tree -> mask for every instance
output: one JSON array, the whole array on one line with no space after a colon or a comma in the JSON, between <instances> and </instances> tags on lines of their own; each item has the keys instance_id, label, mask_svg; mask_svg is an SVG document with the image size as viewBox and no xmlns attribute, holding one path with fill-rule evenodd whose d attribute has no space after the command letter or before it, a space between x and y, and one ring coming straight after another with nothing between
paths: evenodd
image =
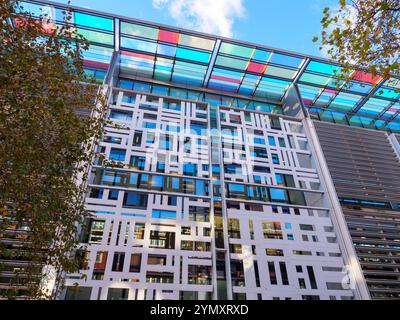
<instances>
[{"instance_id":1,"label":"tree","mask_svg":"<svg viewBox=\"0 0 400 320\"><path fill-rule=\"evenodd\" d=\"M324 16L321 21L323 29L321 33L320 40L322 45L320 49L326 48L329 56L335 61L344 66L338 74L339 78L347 82L355 65L362 70L370 71L374 77L379 74L386 78L399 73L400 69L400 2L397 0L361 0L351 1L339 0L339 10L324 9ZM313 42L317 42L319 38L314 36Z\"/></svg>"},{"instance_id":2,"label":"tree","mask_svg":"<svg viewBox=\"0 0 400 320\"><path fill-rule=\"evenodd\" d=\"M54 292L44 292L48 270L45 266L49 266L56 271L56 286L61 283L61 272L78 272L80 254L70 254L77 250L79 241L77 237L78 227L88 215L83 202L88 169L96 153L94 144L104 131L106 104L98 89L84 74L82 51L87 49L89 44L70 23L71 13L65 11L65 25L56 25L46 14L35 18L24 10L16 1L0 0L0 162L0 261L20 260L25 262L19 271L15 270L7 293L11 299L22 292L30 298L53 298ZM82 116L80 111L90 112L91 116ZM18 239L18 248L11 244ZM1 270L8 270L3 262Z\"/></svg>"}]
</instances>

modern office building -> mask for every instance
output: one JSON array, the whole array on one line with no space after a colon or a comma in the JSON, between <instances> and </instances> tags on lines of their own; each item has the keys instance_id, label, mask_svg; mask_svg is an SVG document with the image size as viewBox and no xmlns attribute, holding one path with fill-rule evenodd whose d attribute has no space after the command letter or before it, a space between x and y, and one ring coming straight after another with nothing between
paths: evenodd
<instances>
[{"instance_id":1,"label":"modern office building","mask_svg":"<svg viewBox=\"0 0 400 320\"><path fill-rule=\"evenodd\" d=\"M73 19L78 31L91 41L91 47L84 55L86 70L97 78L108 100L110 119L119 126L109 126L99 144L99 151L119 164L111 169L96 159L91 169L85 203L93 215L81 235L82 243L88 245L83 279L77 274L65 275L66 287L59 299L127 299L131 300L196 299L272 300L277 299L359 299L400 298L400 208L399 137L395 133L400 130L399 78L384 79L355 69L351 85L336 89L334 71L341 68L323 59L254 44L80 8L73 8ZM64 6L46 1L26 1L25 7L38 14L41 7L59 24L63 23L61 12Z\"/></svg>"}]
</instances>

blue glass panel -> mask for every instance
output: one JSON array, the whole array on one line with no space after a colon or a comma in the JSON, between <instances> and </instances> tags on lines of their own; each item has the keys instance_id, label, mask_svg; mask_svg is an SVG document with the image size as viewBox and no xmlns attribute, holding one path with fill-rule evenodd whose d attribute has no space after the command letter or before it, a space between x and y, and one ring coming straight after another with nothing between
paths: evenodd
<instances>
[{"instance_id":1,"label":"blue glass panel","mask_svg":"<svg viewBox=\"0 0 400 320\"><path fill-rule=\"evenodd\" d=\"M211 55L212 54L199 51L182 48L177 48L176 54L176 58L185 59L199 62L204 63L208 63Z\"/></svg>"},{"instance_id":2,"label":"blue glass panel","mask_svg":"<svg viewBox=\"0 0 400 320\"><path fill-rule=\"evenodd\" d=\"M171 57L174 57L176 52L176 48L177 47L168 45L162 44L158 44L157 47L157 54L164 55Z\"/></svg>"},{"instance_id":3,"label":"blue glass panel","mask_svg":"<svg viewBox=\"0 0 400 320\"><path fill-rule=\"evenodd\" d=\"M274 201L287 201L287 197L286 192L284 189L280 189L270 188L270 192L271 200Z\"/></svg>"},{"instance_id":4,"label":"blue glass panel","mask_svg":"<svg viewBox=\"0 0 400 320\"><path fill-rule=\"evenodd\" d=\"M110 154L109 158L112 160L119 161L124 161L125 159L126 150L124 149L118 149L112 148Z\"/></svg>"},{"instance_id":5,"label":"blue glass panel","mask_svg":"<svg viewBox=\"0 0 400 320\"><path fill-rule=\"evenodd\" d=\"M270 63L272 63L290 67L298 68L303 61L303 59L301 58L285 55L277 53L273 53Z\"/></svg>"},{"instance_id":6,"label":"blue glass panel","mask_svg":"<svg viewBox=\"0 0 400 320\"><path fill-rule=\"evenodd\" d=\"M154 53L156 52L157 44L152 42L137 39L133 39L124 37L121 37L121 47L149 53Z\"/></svg>"},{"instance_id":7,"label":"blue glass panel","mask_svg":"<svg viewBox=\"0 0 400 320\"><path fill-rule=\"evenodd\" d=\"M176 219L176 213L175 211L159 210L153 210L152 213L152 218L169 219Z\"/></svg>"},{"instance_id":8,"label":"blue glass panel","mask_svg":"<svg viewBox=\"0 0 400 320\"><path fill-rule=\"evenodd\" d=\"M268 136L268 141L271 146L276 146L275 138L271 136Z\"/></svg>"},{"instance_id":9,"label":"blue glass panel","mask_svg":"<svg viewBox=\"0 0 400 320\"><path fill-rule=\"evenodd\" d=\"M254 54L252 58L252 59L257 60L261 62L267 62L271 54L271 52L262 50L260 49L256 49Z\"/></svg>"},{"instance_id":10,"label":"blue glass panel","mask_svg":"<svg viewBox=\"0 0 400 320\"><path fill-rule=\"evenodd\" d=\"M308 65L306 69L307 71L311 71L324 74L333 75L335 72L340 70L340 67L325 63L315 61L311 61Z\"/></svg>"},{"instance_id":11,"label":"blue glass panel","mask_svg":"<svg viewBox=\"0 0 400 320\"><path fill-rule=\"evenodd\" d=\"M87 26L87 27L99 29L107 31L113 31L114 27L113 26L113 19L106 18L89 14L82 13L78 12L74 12L74 22L78 25Z\"/></svg>"}]
</instances>

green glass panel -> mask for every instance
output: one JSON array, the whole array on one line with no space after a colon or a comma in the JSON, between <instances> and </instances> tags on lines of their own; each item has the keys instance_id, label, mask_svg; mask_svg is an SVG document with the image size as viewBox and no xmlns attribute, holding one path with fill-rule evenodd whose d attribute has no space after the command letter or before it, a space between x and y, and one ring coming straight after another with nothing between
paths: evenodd
<instances>
[{"instance_id":1,"label":"green glass panel","mask_svg":"<svg viewBox=\"0 0 400 320\"><path fill-rule=\"evenodd\" d=\"M180 34L179 43L180 45L187 46L210 51L213 50L214 44L215 44L215 40L208 39L184 34Z\"/></svg>"},{"instance_id":2,"label":"green glass panel","mask_svg":"<svg viewBox=\"0 0 400 320\"><path fill-rule=\"evenodd\" d=\"M221 53L228 54L232 55L246 58L250 58L252 54L254 49L249 47L242 46L234 44L228 43L223 42L221 45L220 50Z\"/></svg>"},{"instance_id":3,"label":"green glass panel","mask_svg":"<svg viewBox=\"0 0 400 320\"><path fill-rule=\"evenodd\" d=\"M247 64L248 62L246 61L233 58L221 56L218 56L216 60L216 65L220 66L229 67L237 69L244 70L247 68Z\"/></svg>"},{"instance_id":4,"label":"green glass panel","mask_svg":"<svg viewBox=\"0 0 400 320\"><path fill-rule=\"evenodd\" d=\"M400 79L395 78L391 78L387 80L384 85L388 87L400 89Z\"/></svg>"},{"instance_id":5,"label":"green glass panel","mask_svg":"<svg viewBox=\"0 0 400 320\"><path fill-rule=\"evenodd\" d=\"M328 85L332 80L334 78L324 76L316 75L308 73L305 72L300 78L299 81L311 83L319 85L324 86Z\"/></svg>"},{"instance_id":6,"label":"green glass panel","mask_svg":"<svg viewBox=\"0 0 400 320\"><path fill-rule=\"evenodd\" d=\"M191 60L203 63L208 63L210 58L210 53L200 52L202 51L193 50L182 48L177 48L176 54L176 58Z\"/></svg>"},{"instance_id":7,"label":"green glass panel","mask_svg":"<svg viewBox=\"0 0 400 320\"><path fill-rule=\"evenodd\" d=\"M113 31L114 29L113 23L113 19L106 18L98 16L82 13L78 12L74 12L74 20L75 24L103 30L108 31Z\"/></svg>"},{"instance_id":8,"label":"green glass panel","mask_svg":"<svg viewBox=\"0 0 400 320\"><path fill-rule=\"evenodd\" d=\"M121 23L121 33L150 39L157 40L158 38L158 29L156 28L146 26L137 24L122 22Z\"/></svg>"},{"instance_id":9,"label":"green glass panel","mask_svg":"<svg viewBox=\"0 0 400 320\"><path fill-rule=\"evenodd\" d=\"M114 35L112 34L108 34L100 32L77 28L77 32L83 36L88 40L92 42L100 43L108 45L113 45L114 41Z\"/></svg>"},{"instance_id":10,"label":"green glass panel","mask_svg":"<svg viewBox=\"0 0 400 320\"><path fill-rule=\"evenodd\" d=\"M266 75L270 75L283 78L292 79L294 78L298 71L297 70L293 70L282 68L272 66L268 66L264 74Z\"/></svg>"}]
</instances>

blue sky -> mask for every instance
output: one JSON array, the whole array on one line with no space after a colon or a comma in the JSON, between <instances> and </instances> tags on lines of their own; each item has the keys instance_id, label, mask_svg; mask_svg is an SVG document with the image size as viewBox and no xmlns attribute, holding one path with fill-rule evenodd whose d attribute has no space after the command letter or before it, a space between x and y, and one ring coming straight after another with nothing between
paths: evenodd
<instances>
[{"instance_id":1,"label":"blue sky","mask_svg":"<svg viewBox=\"0 0 400 320\"><path fill-rule=\"evenodd\" d=\"M282 49L318 56L323 56L318 49L318 45L312 42L313 36L318 35L321 28L320 23L324 7L328 6L332 7L337 5L338 0L130 0L71 0L74 5L160 23L192 29L200 31L232 37L236 39L262 44ZM52 0L57 2L66 3L66 0Z\"/></svg>"}]
</instances>

